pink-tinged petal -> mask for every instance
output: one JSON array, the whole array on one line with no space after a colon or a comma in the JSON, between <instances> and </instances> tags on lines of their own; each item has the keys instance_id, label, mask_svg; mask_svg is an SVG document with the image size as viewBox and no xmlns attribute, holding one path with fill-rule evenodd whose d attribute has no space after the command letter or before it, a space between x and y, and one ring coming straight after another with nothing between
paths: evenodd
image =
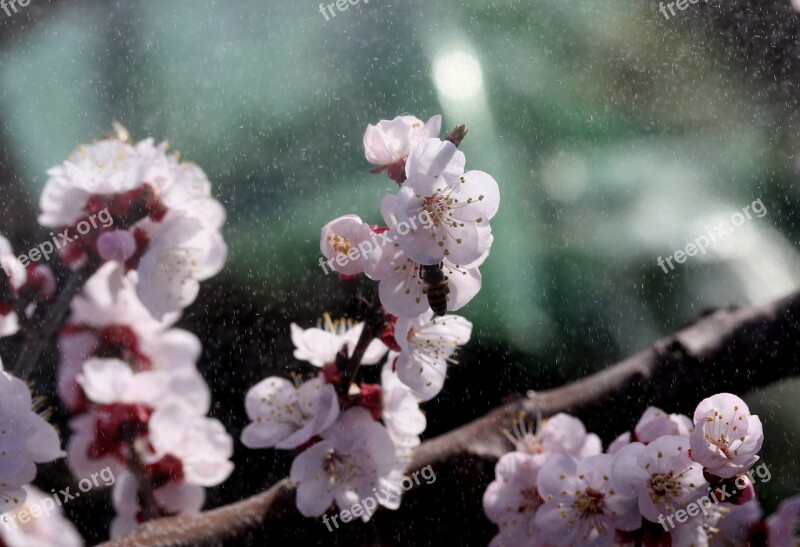
<instances>
[{"instance_id":1,"label":"pink-tinged petal","mask_svg":"<svg viewBox=\"0 0 800 547\"><path fill-rule=\"evenodd\" d=\"M329 259L330 268L344 275L355 275L363 271L363 260L362 247L366 251L366 243L374 234L370 228L356 215L351 214L339 217L331 221L321 229L320 249L323 256Z\"/></svg>"},{"instance_id":2,"label":"pink-tinged petal","mask_svg":"<svg viewBox=\"0 0 800 547\"><path fill-rule=\"evenodd\" d=\"M103 233L97 240L97 246L98 254L105 260L123 263L133 256L137 248L137 244L133 235L127 230L112 230Z\"/></svg>"},{"instance_id":3,"label":"pink-tinged petal","mask_svg":"<svg viewBox=\"0 0 800 547\"><path fill-rule=\"evenodd\" d=\"M611 479L615 488L621 495L630 497L638 495L643 489L646 482L650 478L650 474L644 468L642 461L644 459L645 445L641 443L635 442L620 449L615 456L615 460L612 465Z\"/></svg>"},{"instance_id":4,"label":"pink-tinged petal","mask_svg":"<svg viewBox=\"0 0 800 547\"><path fill-rule=\"evenodd\" d=\"M171 482L166 485L155 490L156 502L163 508L169 512L183 514L195 514L201 510L205 501L205 491L203 487L185 482Z\"/></svg>"},{"instance_id":5,"label":"pink-tinged petal","mask_svg":"<svg viewBox=\"0 0 800 547\"><path fill-rule=\"evenodd\" d=\"M464 173L465 157L463 153L456 148L454 144L448 141L442 141L436 138L430 138L418 144L411 153L406 164L406 174L408 179L418 175L424 175L432 177L440 177L447 182L453 181Z\"/></svg>"},{"instance_id":6,"label":"pink-tinged petal","mask_svg":"<svg viewBox=\"0 0 800 547\"><path fill-rule=\"evenodd\" d=\"M560 498L565 491L574 491L580 487L579 482L576 477L577 462L572 457L562 454L552 454L542 466L538 474L537 483L539 493L541 497L546 499L551 496Z\"/></svg>"},{"instance_id":7,"label":"pink-tinged petal","mask_svg":"<svg viewBox=\"0 0 800 547\"><path fill-rule=\"evenodd\" d=\"M621 449L631 443L631 432L625 432L620 435L613 441L611 443L608 448L608 453L612 455L616 455Z\"/></svg>"},{"instance_id":8,"label":"pink-tinged petal","mask_svg":"<svg viewBox=\"0 0 800 547\"><path fill-rule=\"evenodd\" d=\"M797 532L800 525L800 496L794 496L783 501L774 514L767 518L768 540L767 544L770 546L783 547L796 547L798 540L798 536Z\"/></svg>"},{"instance_id":9,"label":"pink-tinged petal","mask_svg":"<svg viewBox=\"0 0 800 547\"><path fill-rule=\"evenodd\" d=\"M26 450L30 458L35 462L40 463L49 462L61 457L65 456L65 452L61 450L61 442L58 433L53 426L38 414L32 414L32 418L36 426L36 431L26 444Z\"/></svg>"},{"instance_id":10,"label":"pink-tinged petal","mask_svg":"<svg viewBox=\"0 0 800 547\"><path fill-rule=\"evenodd\" d=\"M381 280L379 286L379 296L382 304L390 314L400 317L415 317L429 309L427 297L423 292L424 285L419 276L419 267L408 258L392 265Z\"/></svg>"},{"instance_id":11,"label":"pink-tinged petal","mask_svg":"<svg viewBox=\"0 0 800 547\"><path fill-rule=\"evenodd\" d=\"M482 222L488 223L497 213L499 206L500 198L499 187L495 179L485 172L473 170L465 173L452 184L458 192L453 196L458 198L460 204L469 203L472 207L457 209L457 216L463 220L477 222L479 218Z\"/></svg>"},{"instance_id":12,"label":"pink-tinged petal","mask_svg":"<svg viewBox=\"0 0 800 547\"><path fill-rule=\"evenodd\" d=\"M77 378L79 383L90 400L99 404L110 404L121 400L128 384L133 376L133 373L128 365L118 359L100 359L94 358L85 362L82 369Z\"/></svg>"},{"instance_id":13,"label":"pink-tinged petal","mask_svg":"<svg viewBox=\"0 0 800 547\"><path fill-rule=\"evenodd\" d=\"M479 270L476 268L469 269L455 266L445 260L443 269L448 279L448 286L450 291L447 298L447 307L448 311L457 311L469 303L477 294L480 290L482 285L482 277Z\"/></svg>"}]
</instances>

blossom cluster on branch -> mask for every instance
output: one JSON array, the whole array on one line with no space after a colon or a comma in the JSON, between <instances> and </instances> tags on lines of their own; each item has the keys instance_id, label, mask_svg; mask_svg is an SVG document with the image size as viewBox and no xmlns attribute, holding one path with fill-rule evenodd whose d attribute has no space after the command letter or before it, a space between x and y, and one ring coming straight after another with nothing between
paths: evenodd
<instances>
[{"instance_id":1,"label":"blossom cluster on branch","mask_svg":"<svg viewBox=\"0 0 800 547\"><path fill-rule=\"evenodd\" d=\"M209 389L195 365L203 349L196 335L174 327L183 309L196 299L200 282L221 271L228 251L219 231L225 219L224 209L210 194L210 183L201 168L169 153L166 143L156 145L150 138L134 144L122 133L79 148L61 165L51 169L41 196L40 224L60 234L80 234L63 238L57 252L62 264L87 279L71 294L59 286L46 263L23 267L5 240L0 240L0 253L5 271L12 273L3 280L0 333L13 336L24 319L36 329L37 307L58 296L68 314L44 318L59 327L58 394L71 415L67 461L77 481L109 471L115 479L112 499L117 515L111 525L111 537L124 534L145 520L200 511L205 499L204 488L222 483L232 472L233 440L219 421L206 417L211 401ZM36 472L33 463L63 456L57 434L38 431L48 424L32 411L26 384L3 372L13 396L0 397L0 409L5 418L0 429L29 453L7 452L14 466L0 479L7 488L3 510L22 506ZM63 520L50 514L32 526L0 528L1 541L9 545L47 544L46 539ZM88 232L79 225L102 211L110 220ZM39 355L25 352L18 366L23 373ZM11 414L28 412L23 421Z\"/></svg>"},{"instance_id":2,"label":"blossom cluster on branch","mask_svg":"<svg viewBox=\"0 0 800 547\"><path fill-rule=\"evenodd\" d=\"M378 491L400 491L404 470L427 425L419 404L436 396L444 385L448 365L459 347L469 340L473 325L465 318L447 313L465 306L479 291L481 280L478 268L488 255L493 240L490 223L499 206L499 187L492 177L480 171L465 171L465 155L457 148L467 131L462 127L440 140L441 116L435 116L425 123L413 116L402 116L367 127L364 137L365 157L378 167L372 173L386 172L400 187L398 193L385 195L379 209L385 225L370 225L353 213L332 220L321 229L320 250L344 282L362 274L378 282L379 302L368 306L362 323L324 316L318 327L306 329L291 324L294 357L322 370L306 381L268 377L250 389L245 400L251 422L243 432L242 441L248 447L299 450L291 468L290 479L297 487L297 509L306 517L321 517L334 501L340 509L347 509ZM380 386L358 380L359 366L381 365ZM379 504L395 510L402 500L396 496L378 496ZM367 511L359 517L366 522L372 515Z\"/></svg>"},{"instance_id":3,"label":"blossom cluster on branch","mask_svg":"<svg viewBox=\"0 0 800 547\"><path fill-rule=\"evenodd\" d=\"M502 456L495 469L496 477L484 494L483 503L487 517L499 526L499 533L490 544L495 547L588 545L605 546L774 546L791 547L797 545L793 533L800 518L800 495L784 501L777 514L765 519L755 495L755 483L772 479L765 462L754 469L763 441L762 423L738 396L722 392L700 402L692 418L649 407L631 432L624 433L612 442L604 454L599 438L587 431L579 419L562 413L541 421L532 430L522 416L506 434L516 449Z\"/></svg>"},{"instance_id":4,"label":"blossom cluster on branch","mask_svg":"<svg viewBox=\"0 0 800 547\"><path fill-rule=\"evenodd\" d=\"M40 226L57 234L58 268L16 254L0 235L0 337L25 336L14 367L0 371L0 546L81 545L81 538L52 500L33 486L38 465L65 456L77 483L107 473L115 515L109 535L120 538L147 520L200 512L205 502L205 488L222 484L232 473L233 440L219 421L210 417L211 391L196 366L203 349L196 335L176 327L184 309L197 299L200 283L221 271L228 252L220 231L226 215L203 171L149 138L134 144L119 127L118 134L78 148L62 165L52 168L41 196ZM250 388L243 399L249 420L240 437L247 448L291 450L296 454L288 476L298 510L304 517L320 517L335 505L344 513L367 498L390 510L400 507L404 480L428 424L421 406L442 392L450 363L472 334L471 322L455 314L481 291L481 268L493 244L491 222L500 205L499 185L488 173L467 169L460 145L468 133L462 124L440 139L442 119L401 116L368 126L363 139L366 160L397 185L376 207L383 224L372 224L351 213L333 219L321 228L320 252L343 283L361 276L377 283L374 299L362 298L360 319L332 318L326 312L315 327L288 325L296 359L306 368L287 377L269 376ZM528 425L523 415L505 433L515 449L501 457L483 499L486 517L500 528L491 546L797 546L800 495L784 501L773 515L765 518L754 494L757 480L770 473L758 456L764 439L761 422L735 394L721 393L701 401L691 418L649 407L634 428L606 447L577 418L561 413ZM57 393L71 416L66 450L26 378L53 333L58 337ZM374 511L352 512L366 522Z\"/></svg>"}]
</instances>

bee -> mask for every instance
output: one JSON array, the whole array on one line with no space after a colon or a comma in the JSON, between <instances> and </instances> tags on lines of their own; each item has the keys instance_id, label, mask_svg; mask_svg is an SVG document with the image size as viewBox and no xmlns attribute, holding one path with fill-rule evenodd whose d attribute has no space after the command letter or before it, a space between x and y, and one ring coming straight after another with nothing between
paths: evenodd
<instances>
[{"instance_id":1,"label":"bee","mask_svg":"<svg viewBox=\"0 0 800 547\"><path fill-rule=\"evenodd\" d=\"M420 276L425 285L425 289L430 307L436 315L441 316L445 315L447 308L447 296L450 292L447 282L447 276L445 276L442 267L442 263L431 265L420 265Z\"/></svg>"}]
</instances>

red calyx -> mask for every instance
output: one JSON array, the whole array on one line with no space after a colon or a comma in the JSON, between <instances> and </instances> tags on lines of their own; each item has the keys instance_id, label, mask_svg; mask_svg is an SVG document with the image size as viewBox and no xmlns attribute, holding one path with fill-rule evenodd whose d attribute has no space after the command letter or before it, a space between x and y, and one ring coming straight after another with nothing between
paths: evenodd
<instances>
[{"instance_id":1,"label":"red calyx","mask_svg":"<svg viewBox=\"0 0 800 547\"><path fill-rule=\"evenodd\" d=\"M359 405L370 411L373 419L378 420L381 418L383 411L383 394L381 386L376 384L367 384L363 383L360 385L361 393Z\"/></svg>"},{"instance_id":2,"label":"red calyx","mask_svg":"<svg viewBox=\"0 0 800 547\"><path fill-rule=\"evenodd\" d=\"M151 369L152 364L149 358L141 352L138 343L138 338L133 329L125 325L110 325L100 330L98 346L94 354L99 357L112 358L119 358L129 363L136 371L149 370Z\"/></svg>"},{"instance_id":3,"label":"red calyx","mask_svg":"<svg viewBox=\"0 0 800 547\"><path fill-rule=\"evenodd\" d=\"M181 482L184 478L183 466L181 460L172 454L167 454L155 463L146 465L144 471L150 479L154 488L159 488L171 482Z\"/></svg>"},{"instance_id":4,"label":"red calyx","mask_svg":"<svg viewBox=\"0 0 800 547\"><path fill-rule=\"evenodd\" d=\"M152 409L146 406L137 404L125 404L118 403L107 405L100 405L97 409L97 414L94 425L94 439L87 449L87 457L91 459L97 459L107 456L113 456L123 461L125 460L122 449L127 443L129 439L146 435L149 418L152 413Z\"/></svg>"},{"instance_id":5,"label":"red calyx","mask_svg":"<svg viewBox=\"0 0 800 547\"><path fill-rule=\"evenodd\" d=\"M396 340L395 335L395 326L398 318L395 316L390 316L390 319L384 323L379 334L379 339L391 350L400 353L401 349Z\"/></svg>"}]
</instances>

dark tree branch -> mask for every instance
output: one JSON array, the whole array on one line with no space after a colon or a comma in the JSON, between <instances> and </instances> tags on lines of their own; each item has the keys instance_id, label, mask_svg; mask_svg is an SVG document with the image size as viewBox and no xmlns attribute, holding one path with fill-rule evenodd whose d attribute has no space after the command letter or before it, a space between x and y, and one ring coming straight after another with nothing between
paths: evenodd
<instances>
[{"instance_id":1,"label":"dark tree branch","mask_svg":"<svg viewBox=\"0 0 800 547\"><path fill-rule=\"evenodd\" d=\"M12 370L15 376L26 379L33 367L38 361L41 355L51 338L60 327L69 309L73 299L82 288L86 281L96 272L99 265L99 259L90 254L85 263L78 269L71 273L65 285L62 286L55 301L51 303L38 303L34 318L27 329L25 342Z\"/></svg>"},{"instance_id":2,"label":"dark tree branch","mask_svg":"<svg viewBox=\"0 0 800 547\"><path fill-rule=\"evenodd\" d=\"M157 518L159 514L158 506L155 497L152 483L146 471L136 444L136 438L135 433L130 435L128 442L129 460L129 467L137 481L138 488L137 494L142 511L142 516L144 521L149 521Z\"/></svg>"},{"instance_id":3,"label":"dark tree branch","mask_svg":"<svg viewBox=\"0 0 800 547\"><path fill-rule=\"evenodd\" d=\"M523 412L546 416L565 411L582 419L589 430L597 432L607 440L631 427L647 405L657 405L668 411L691 412L702 397L726 390L741 394L800 373L800 293L768 305L739 310L721 310L707 316L624 361L592 375L561 387L520 397L461 427L423 443L417 450L410 473L430 465L446 474L452 461L494 461L512 448L500 432ZM285 478L263 493L232 504L197 515L172 517L146 523L126 537L103 545L134 546L211 545L259 530L291 517L294 512L292 485Z\"/></svg>"}]
</instances>

